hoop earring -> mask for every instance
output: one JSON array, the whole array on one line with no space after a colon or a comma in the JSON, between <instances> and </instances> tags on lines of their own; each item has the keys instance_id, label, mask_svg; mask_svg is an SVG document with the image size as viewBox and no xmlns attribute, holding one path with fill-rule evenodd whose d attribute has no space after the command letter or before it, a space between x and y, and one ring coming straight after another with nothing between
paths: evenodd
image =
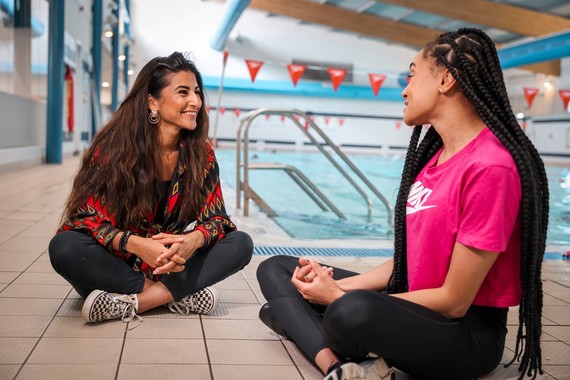
<instances>
[{"instance_id":1,"label":"hoop earring","mask_svg":"<svg viewBox=\"0 0 570 380\"><path fill-rule=\"evenodd\" d=\"M157 124L160 120L160 116L157 111L153 111L155 110L151 111L148 117L149 122L154 125L155 124Z\"/></svg>"}]
</instances>

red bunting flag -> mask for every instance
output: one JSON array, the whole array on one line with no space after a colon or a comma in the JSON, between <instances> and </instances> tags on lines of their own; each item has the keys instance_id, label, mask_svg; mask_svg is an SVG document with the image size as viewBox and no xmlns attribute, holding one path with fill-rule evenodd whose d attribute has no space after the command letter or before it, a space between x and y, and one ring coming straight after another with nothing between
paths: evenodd
<instances>
[{"instance_id":1,"label":"red bunting flag","mask_svg":"<svg viewBox=\"0 0 570 380\"><path fill-rule=\"evenodd\" d=\"M563 89L559 90L559 95L563 103L564 110L567 111L568 111L568 107L570 100L570 89Z\"/></svg>"},{"instance_id":2,"label":"red bunting flag","mask_svg":"<svg viewBox=\"0 0 570 380\"><path fill-rule=\"evenodd\" d=\"M289 71L291 79L295 87L306 69L306 65L296 64L288 64L287 67Z\"/></svg>"},{"instance_id":3,"label":"red bunting flag","mask_svg":"<svg viewBox=\"0 0 570 380\"><path fill-rule=\"evenodd\" d=\"M386 75L369 73L369 77L371 85L372 88L375 96L377 96L379 92L381 86L383 82L386 78Z\"/></svg>"},{"instance_id":4,"label":"red bunting flag","mask_svg":"<svg viewBox=\"0 0 570 380\"><path fill-rule=\"evenodd\" d=\"M234 107L233 112L236 117L239 117L241 113L241 109L237 108L235 108Z\"/></svg>"},{"instance_id":5,"label":"red bunting flag","mask_svg":"<svg viewBox=\"0 0 570 380\"><path fill-rule=\"evenodd\" d=\"M282 122L286 122L285 121L286 116L285 115L281 115L280 117Z\"/></svg>"},{"instance_id":6,"label":"red bunting flag","mask_svg":"<svg viewBox=\"0 0 570 380\"><path fill-rule=\"evenodd\" d=\"M229 52L226 50L224 50L223 53L223 65L225 66L227 64L227 60L229 55Z\"/></svg>"},{"instance_id":7,"label":"red bunting flag","mask_svg":"<svg viewBox=\"0 0 570 380\"><path fill-rule=\"evenodd\" d=\"M265 114L265 117L266 121L269 120L271 115L269 114Z\"/></svg>"},{"instance_id":8,"label":"red bunting flag","mask_svg":"<svg viewBox=\"0 0 570 380\"><path fill-rule=\"evenodd\" d=\"M400 121L396 121L396 129L400 129L401 127L402 122Z\"/></svg>"},{"instance_id":9,"label":"red bunting flag","mask_svg":"<svg viewBox=\"0 0 570 380\"><path fill-rule=\"evenodd\" d=\"M332 84L333 84L333 88L335 92L337 91L342 81L346 75L348 70L344 69L332 68L327 68L327 70L331 78Z\"/></svg>"},{"instance_id":10,"label":"red bunting flag","mask_svg":"<svg viewBox=\"0 0 570 380\"><path fill-rule=\"evenodd\" d=\"M226 110L226 108L224 107L220 107L219 109L219 113L222 115L224 115L224 114Z\"/></svg>"},{"instance_id":11,"label":"red bunting flag","mask_svg":"<svg viewBox=\"0 0 570 380\"><path fill-rule=\"evenodd\" d=\"M325 116L324 118L324 122L326 126L328 126L330 122L330 116Z\"/></svg>"},{"instance_id":12,"label":"red bunting flag","mask_svg":"<svg viewBox=\"0 0 570 380\"><path fill-rule=\"evenodd\" d=\"M530 109L535 98L539 91L539 89L537 88L524 87L523 89L524 91L524 95L529 109Z\"/></svg>"},{"instance_id":13,"label":"red bunting flag","mask_svg":"<svg viewBox=\"0 0 570 380\"><path fill-rule=\"evenodd\" d=\"M253 84L254 82L256 77L261 67L264 63L263 61L251 60L247 60L246 58L246 63L248 67L252 81Z\"/></svg>"},{"instance_id":14,"label":"red bunting flag","mask_svg":"<svg viewBox=\"0 0 570 380\"><path fill-rule=\"evenodd\" d=\"M339 126L343 127L342 126L344 125L345 119L343 118L339 118L338 120Z\"/></svg>"}]
</instances>

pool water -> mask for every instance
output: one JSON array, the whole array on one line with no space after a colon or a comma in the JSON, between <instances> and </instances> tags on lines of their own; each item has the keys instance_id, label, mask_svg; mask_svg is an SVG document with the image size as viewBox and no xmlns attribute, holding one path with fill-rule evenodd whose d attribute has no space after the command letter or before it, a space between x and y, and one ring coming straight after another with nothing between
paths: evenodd
<instances>
[{"instance_id":1,"label":"pool water","mask_svg":"<svg viewBox=\"0 0 570 380\"><path fill-rule=\"evenodd\" d=\"M380 200L362 183L354 176L356 182L368 195L373 202L371 218L367 218L367 203L322 154L309 152L269 151L249 151L249 162L278 163L292 165L305 174L332 203L346 216L346 220L340 219L331 211L323 212L283 170L250 170L250 186L279 215L273 218L288 234L299 239L393 239L393 232L387 221L387 210ZM570 167L547 166L550 192L550 215L547 244L552 245L570 245ZM383 195L394 205L403 165L403 156L353 155L348 156L356 166ZM226 184L234 190L236 178L236 150L218 149L216 153L220 166L220 176ZM349 169L343 165L346 171L350 173Z\"/></svg>"}]
</instances>

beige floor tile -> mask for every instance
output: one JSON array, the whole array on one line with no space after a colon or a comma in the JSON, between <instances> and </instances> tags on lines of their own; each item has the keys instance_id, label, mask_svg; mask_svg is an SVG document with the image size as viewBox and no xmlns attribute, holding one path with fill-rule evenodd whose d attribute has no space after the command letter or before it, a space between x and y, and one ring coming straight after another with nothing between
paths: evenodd
<instances>
[{"instance_id":1,"label":"beige floor tile","mask_svg":"<svg viewBox=\"0 0 570 380\"><path fill-rule=\"evenodd\" d=\"M263 379L280 380L286 380L303 379L297 368L293 365L283 366L259 365L213 365L212 368L214 380L222 380L226 379L239 380Z\"/></svg>"},{"instance_id":2,"label":"beige floor tile","mask_svg":"<svg viewBox=\"0 0 570 380\"><path fill-rule=\"evenodd\" d=\"M191 313L186 315L171 312L170 310L164 307L157 307L157 308L144 312L141 316L145 319L149 318L174 319L199 319L201 315Z\"/></svg>"},{"instance_id":3,"label":"beige floor tile","mask_svg":"<svg viewBox=\"0 0 570 380\"><path fill-rule=\"evenodd\" d=\"M563 306L551 306L543 310L543 316L553 321L558 324L563 325L570 325L570 305Z\"/></svg>"},{"instance_id":4,"label":"beige floor tile","mask_svg":"<svg viewBox=\"0 0 570 380\"><path fill-rule=\"evenodd\" d=\"M541 346L542 348L543 364L552 365L570 365L570 346L562 342L542 342Z\"/></svg>"},{"instance_id":5,"label":"beige floor tile","mask_svg":"<svg viewBox=\"0 0 570 380\"><path fill-rule=\"evenodd\" d=\"M120 338L124 336L127 325L119 321L113 321L98 323L89 323L85 321L80 317L55 317L45 332L44 337L57 338Z\"/></svg>"},{"instance_id":6,"label":"beige floor tile","mask_svg":"<svg viewBox=\"0 0 570 380\"><path fill-rule=\"evenodd\" d=\"M0 283L4 283L7 284L15 280L21 273L22 272L7 272L3 271L1 272L0 273Z\"/></svg>"},{"instance_id":7,"label":"beige floor tile","mask_svg":"<svg viewBox=\"0 0 570 380\"><path fill-rule=\"evenodd\" d=\"M99 380L114 379L117 365L113 363L89 364L74 364L67 363L65 364L28 364L24 365L16 380L35 380L39 379L46 380L65 380L70 379L93 380Z\"/></svg>"},{"instance_id":8,"label":"beige floor tile","mask_svg":"<svg viewBox=\"0 0 570 380\"><path fill-rule=\"evenodd\" d=\"M250 289L246 290L236 289L221 289L219 291L222 302L227 303L246 303L259 304L257 299L254 294Z\"/></svg>"},{"instance_id":9,"label":"beige floor tile","mask_svg":"<svg viewBox=\"0 0 570 380\"><path fill-rule=\"evenodd\" d=\"M323 379L323 375L321 371L314 366L312 365L299 365L298 367L305 380L321 380Z\"/></svg>"},{"instance_id":10,"label":"beige floor tile","mask_svg":"<svg viewBox=\"0 0 570 380\"><path fill-rule=\"evenodd\" d=\"M29 237L24 237L18 236L11 239L7 242L2 245L2 250L5 251L15 252L32 253L36 253L40 254L47 250L49 242L49 239L45 238Z\"/></svg>"},{"instance_id":11,"label":"beige floor tile","mask_svg":"<svg viewBox=\"0 0 570 380\"><path fill-rule=\"evenodd\" d=\"M41 257L39 258L34 262L26 269L26 273L30 272L37 273L55 273L53 268L50 262L49 261L45 261L43 260L43 256L39 256Z\"/></svg>"},{"instance_id":12,"label":"beige floor tile","mask_svg":"<svg viewBox=\"0 0 570 380\"><path fill-rule=\"evenodd\" d=\"M43 285L39 286L34 284L18 284L14 282L7 287L0 293L0 297L19 298L41 298L45 299L54 298L65 298L71 290L71 285Z\"/></svg>"},{"instance_id":13,"label":"beige floor tile","mask_svg":"<svg viewBox=\"0 0 570 380\"><path fill-rule=\"evenodd\" d=\"M0 364L0 379L13 379L21 368L20 364L15 365L7 364Z\"/></svg>"},{"instance_id":14,"label":"beige floor tile","mask_svg":"<svg viewBox=\"0 0 570 380\"><path fill-rule=\"evenodd\" d=\"M53 316L62 303L62 299L35 299L13 298L0 298L0 315L34 316L39 316L46 315Z\"/></svg>"},{"instance_id":15,"label":"beige floor tile","mask_svg":"<svg viewBox=\"0 0 570 380\"><path fill-rule=\"evenodd\" d=\"M265 326L260 320L231 320L203 319L203 326L206 338L207 339L232 339L239 340L243 339L264 340L279 340L279 337Z\"/></svg>"},{"instance_id":16,"label":"beige floor tile","mask_svg":"<svg viewBox=\"0 0 570 380\"><path fill-rule=\"evenodd\" d=\"M280 341L262 341L240 340L218 340L210 339L207 341L210 360L213 365L221 364L262 365L291 365L292 362Z\"/></svg>"},{"instance_id":17,"label":"beige floor tile","mask_svg":"<svg viewBox=\"0 0 570 380\"><path fill-rule=\"evenodd\" d=\"M158 376L162 379L169 379L173 380L180 379L194 379L199 380L212 378L211 377L209 365L203 364L121 364L119 370L117 380L147 379Z\"/></svg>"},{"instance_id":18,"label":"beige floor tile","mask_svg":"<svg viewBox=\"0 0 570 380\"><path fill-rule=\"evenodd\" d=\"M5 271L22 272L31 265L34 261L38 259L39 254L20 253L14 252L6 252L2 251L0 246L0 258L2 261L2 270Z\"/></svg>"},{"instance_id":19,"label":"beige floor tile","mask_svg":"<svg viewBox=\"0 0 570 380\"><path fill-rule=\"evenodd\" d=\"M543 305L546 306L556 306L554 305L560 306L569 305L569 303L561 299L552 296L548 294L544 294L543 297Z\"/></svg>"},{"instance_id":20,"label":"beige floor tile","mask_svg":"<svg viewBox=\"0 0 570 380\"><path fill-rule=\"evenodd\" d=\"M567 287L561 285L550 281L545 281L543 285L543 289L544 293L549 294L549 295L562 300L570 304L570 293Z\"/></svg>"},{"instance_id":21,"label":"beige floor tile","mask_svg":"<svg viewBox=\"0 0 570 380\"><path fill-rule=\"evenodd\" d=\"M57 312L57 316L64 317L81 317L81 311L84 301L83 299L71 299L69 298L64 300L60 308ZM107 323L117 322L116 321L104 322Z\"/></svg>"},{"instance_id":22,"label":"beige floor tile","mask_svg":"<svg viewBox=\"0 0 570 380\"><path fill-rule=\"evenodd\" d=\"M39 338L26 338L2 337L0 340L0 364L20 364L24 362L34 347Z\"/></svg>"},{"instance_id":23,"label":"beige floor tile","mask_svg":"<svg viewBox=\"0 0 570 380\"><path fill-rule=\"evenodd\" d=\"M14 284L26 284L49 285L69 285L69 283L58 274L53 271L48 273L42 272L31 272L27 271L21 274L14 282Z\"/></svg>"},{"instance_id":24,"label":"beige floor tile","mask_svg":"<svg viewBox=\"0 0 570 380\"><path fill-rule=\"evenodd\" d=\"M121 363L134 364L136 363L149 364L207 364L206 350L202 339L127 339L125 343Z\"/></svg>"},{"instance_id":25,"label":"beige floor tile","mask_svg":"<svg viewBox=\"0 0 570 380\"><path fill-rule=\"evenodd\" d=\"M544 326L543 329L544 332L562 341L566 342L570 342L570 326Z\"/></svg>"},{"instance_id":26,"label":"beige floor tile","mask_svg":"<svg viewBox=\"0 0 570 380\"><path fill-rule=\"evenodd\" d=\"M59 227L59 223L48 223L40 222L42 223L37 223L23 230L19 235L21 237L38 237L47 238L51 239L55 234Z\"/></svg>"},{"instance_id":27,"label":"beige floor tile","mask_svg":"<svg viewBox=\"0 0 570 380\"><path fill-rule=\"evenodd\" d=\"M50 322L52 318L51 316L0 316L0 337L40 337Z\"/></svg>"},{"instance_id":28,"label":"beige floor tile","mask_svg":"<svg viewBox=\"0 0 570 380\"><path fill-rule=\"evenodd\" d=\"M211 318L230 319L258 319L259 304L251 304L229 303L221 302L217 310L213 313L209 315L203 315L202 318L205 319Z\"/></svg>"},{"instance_id":29,"label":"beige floor tile","mask_svg":"<svg viewBox=\"0 0 570 380\"><path fill-rule=\"evenodd\" d=\"M172 319L144 318L142 324L135 328L127 332L127 339L138 339L142 338L151 339L166 339L170 338L185 339L203 339L201 323L199 319L186 319L182 318Z\"/></svg>"},{"instance_id":30,"label":"beige floor tile","mask_svg":"<svg viewBox=\"0 0 570 380\"><path fill-rule=\"evenodd\" d=\"M558 380L570 380L570 365L564 366L557 366L543 365L543 370L549 375Z\"/></svg>"},{"instance_id":31,"label":"beige floor tile","mask_svg":"<svg viewBox=\"0 0 570 380\"><path fill-rule=\"evenodd\" d=\"M45 218L48 214L49 213L41 212L32 212L16 211L0 217L3 219L12 220L35 221L39 221Z\"/></svg>"},{"instance_id":32,"label":"beige floor tile","mask_svg":"<svg viewBox=\"0 0 570 380\"><path fill-rule=\"evenodd\" d=\"M314 364L306 358L302 353L295 343L289 340L283 340L282 342L295 364L299 366L311 366Z\"/></svg>"},{"instance_id":33,"label":"beige floor tile","mask_svg":"<svg viewBox=\"0 0 570 380\"><path fill-rule=\"evenodd\" d=\"M16 221L0 220L0 236L7 237L12 237L27 229L27 228L34 223L31 221ZM3 206L0 202L0 208Z\"/></svg>"},{"instance_id":34,"label":"beige floor tile","mask_svg":"<svg viewBox=\"0 0 570 380\"><path fill-rule=\"evenodd\" d=\"M218 290L222 291L226 289L241 290L249 290L250 288L246 279L240 274L239 277L236 274L214 285Z\"/></svg>"},{"instance_id":35,"label":"beige floor tile","mask_svg":"<svg viewBox=\"0 0 570 380\"><path fill-rule=\"evenodd\" d=\"M28 363L35 364L87 364L91 363L96 364L104 364L115 363L120 354L123 342L122 338L49 338L45 337L41 339L28 360Z\"/></svg>"}]
</instances>

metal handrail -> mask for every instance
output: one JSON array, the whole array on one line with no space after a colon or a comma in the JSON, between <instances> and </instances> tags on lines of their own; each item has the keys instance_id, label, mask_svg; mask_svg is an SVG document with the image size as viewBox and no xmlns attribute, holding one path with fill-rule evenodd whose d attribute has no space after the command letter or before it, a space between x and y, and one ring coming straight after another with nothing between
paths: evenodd
<instances>
[{"instance_id":1,"label":"metal handrail","mask_svg":"<svg viewBox=\"0 0 570 380\"><path fill-rule=\"evenodd\" d=\"M304 128L301 124L294 116L297 115L303 118L339 156L349 167L368 187L380 200L386 206L388 213L388 223L392 228L393 224L392 219L393 211L388 201L348 158L304 112L297 110L271 109L263 108L249 112L244 118L240 120L237 132L237 156L236 163L237 167L236 174L237 208L241 208L241 196L240 191L244 190L244 215L249 215L249 206L247 199L249 192L248 156L249 144L248 132L252 121L258 116L267 114L274 115L281 115L289 117L309 139L357 191L363 197L367 204L368 214L369 218L371 215L371 210L372 202L368 196L355 182L352 178L325 149L321 143L319 142L309 133L308 128ZM243 139L244 149L243 163L244 173L244 180L242 184L241 179L241 131L245 128Z\"/></svg>"},{"instance_id":2,"label":"metal handrail","mask_svg":"<svg viewBox=\"0 0 570 380\"><path fill-rule=\"evenodd\" d=\"M261 170L284 170L318 206L324 211L328 211L328 209L324 206L322 202L327 206L341 219L347 219L343 214L302 172L295 167L290 165L274 163L257 163L255 164L250 164L248 169Z\"/></svg>"}]
</instances>

